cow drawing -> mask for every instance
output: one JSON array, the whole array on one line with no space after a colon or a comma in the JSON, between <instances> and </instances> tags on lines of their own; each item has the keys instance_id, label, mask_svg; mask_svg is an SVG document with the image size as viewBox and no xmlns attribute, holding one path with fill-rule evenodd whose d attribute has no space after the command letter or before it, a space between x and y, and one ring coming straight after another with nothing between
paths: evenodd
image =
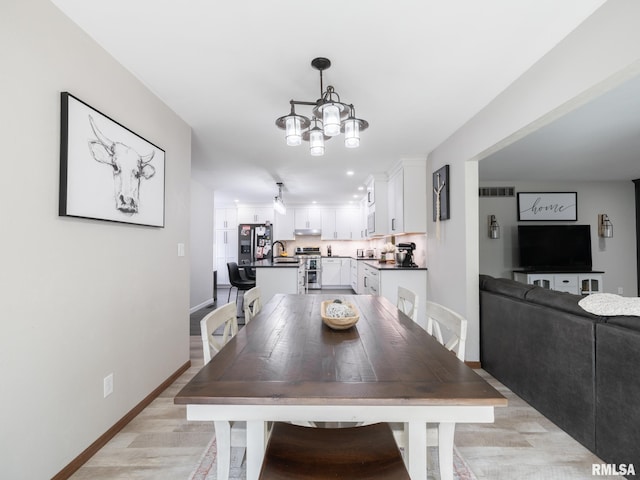
<instances>
[{"instance_id":1,"label":"cow drawing","mask_svg":"<svg viewBox=\"0 0 640 480\"><path fill-rule=\"evenodd\" d=\"M141 155L132 148L122 143L110 140L99 130L93 118L89 114L89 121L94 134L97 140L90 140L89 145L92 155L96 161L110 165L113 169L116 209L130 216L138 212L139 202L139 191L141 179L150 179L155 173L155 168L149 164L154 157L155 151L145 156Z\"/></svg>"}]
</instances>

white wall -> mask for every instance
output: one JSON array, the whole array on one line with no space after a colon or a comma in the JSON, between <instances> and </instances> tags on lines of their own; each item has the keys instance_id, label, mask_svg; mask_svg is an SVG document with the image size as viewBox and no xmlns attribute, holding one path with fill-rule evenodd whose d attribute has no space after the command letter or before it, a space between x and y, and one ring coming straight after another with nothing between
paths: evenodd
<instances>
[{"instance_id":1,"label":"white wall","mask_svg":"<svg viewBox=\"0 0 640 480\"><path fill-rule=\"evenodd\" d=\"M213 257L214 227L214 198L213 191L208 189L197 181L191 180L191 199L190 248L190 310L194 311L211 303L213 299L213 277L214 261Z\"/></svg>"},{"instance_id":2,"label":"white wall","mask_svg":"<svg viewBox=\"0 0 640 480\"><path fill-rule=\"evenodd\" d=\"M0 418L0 477L16 479L50 479L188 360L189 258L177 256L177 243L189 245L190 127L46 0L4 0L0 7L0 56L2 63L0 98L0 134L3 172L0 176L1 231L0 247L0 376L2 383ZM60 91L68 91L166 150L165 228L154 228L58 216L60 121ZM103 377L114 373L114 394L103 399Z\"/></svg>"},{"instance_id":3,"label":"white wall","mask_svg":"<svg viewBox=\"0 0 640 480\"><path fill-rule=\"evenodd\" d=\"M605 91L640 73L640 31L637 27L637 20L640 16L640 3L633 0L618 0L604 5L486 107L429 155L429 166L432 171L446 164L450 165L452 218L444 223L440 241L434 237L431 222L427 249L429 273L429 298L442 303L464 314L470 322L466 359L479 360L478 313L478 279L479 269L478 216L479 212L477 162L491 153L537 129Z\"/></svg>"},{"instance_id":4,"label":"white wall","mask_svg":"<svg viewBox=\"0 0 640 480\"><path fill-rule=\"evenodd\" d=\"M622 287L625 296L637 296L636 257L635 204L635 187L631 181L623 182L482 182L480 186L515 186L517 192L572 191L577 192L578 206L578 222L565 222L571 224L587 224L591 226L593 269L605 271L604 280L604 290L609 293L618 293L618 287ZM480 201L479 222L479 246L480 256L479 269L480 273L500 277L511 278L512 270L518 267L517 236L517 224L531 224L531 222L517 222L517 197L481 197ZM614 226L614 237L606 239L597 236L597 222L599 212L608 214ZM488 236L488 217L491 213L495 215L501 228L501 239L491 240Z\"/></svg>"}]
</instances>

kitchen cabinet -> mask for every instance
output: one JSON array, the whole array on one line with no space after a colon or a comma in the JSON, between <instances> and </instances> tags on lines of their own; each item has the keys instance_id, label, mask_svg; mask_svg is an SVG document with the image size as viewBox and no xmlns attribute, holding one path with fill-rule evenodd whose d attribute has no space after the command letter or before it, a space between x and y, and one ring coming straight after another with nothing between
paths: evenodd
<instances>
[{"instance_id":1,"label":"kitchen cabinet","mask_svg":"<svg viewBox=\"0 0 640 480\"><path fill-rule=\"evenodd\" d=\"M566 273L546 273L524 272L514 271L513 276L516 281L549 289L571 293L577 295L584 295L603 292L603 276L604 272Z\"/></svg>"},{"instance_id":2,"label":"kitchen cabinet","mask_svg":"<svg viewBox=\"0 0 640 480\"><path fill-rule=\"evenodd\" d=\"M294 229L295 231L294 214L294 209L289 208L284 216L274 211L274 229L273 240L280 240L284 241L289 240L295 240Z\"/></svg>"},{"instance_id":3,"label":"kitchen cabinet","mask_svg":"<svg viewBox=\"0 0 640 480\"><path fill-rule=\"evenodd\" d=\"M256 206L240 206L238 209L238 223L255 223L262 224L268 222L266 221L273 223L274 219L274 211L272 207Z\"/></svg>"},{"instance_id":4,"label":"kitchen cabinet","mask_svg":"<svg viewBox=\"0 0 640 480\"><path fill-rule=\"evenodd\" d=\"M376 295L380 295L380 276L379 272L377 268L373 267L367 263L363 263L363 268L364 272L363 279L363 294Z\"/></svg>"},{"instance_id":5,"label":"kitchen cabinet","mask_svg":"<svg viewBox=\"0 0 640 480\"><path fill-rule=\"evenodd\" d=\"M234 206L231 208L216 208L214 211L214 230L234 229L238 227L237 210Z\"/></svg>"},{"instance_id":6,"label":"kitchen cabinet","mask_svg":"<svg viewBox=\"0 0 640 480\"><path fill-rule=\"evenodd\" d=\"M388 194L387 196L388 183L386 174L376 174L368 177L366 184L367 184L367 236L369 237L386 235L388 232L387 224L388 214ZM376 192L373 194L374 202L370 202L370 191Z\"/></svg>"},{"instance_id":7,"label":"kitchen cabinet","mask_svg":"<svg viewBox=\"0 0 640 480\"><path fill-rule=\"evenodd\" d=\"M321 227L322 231L321 236L321 240L345 240L360 239L359 209L350 207L342 208L325 208L321 210Z\"/></svg>"},{"instance_id":8,"label":"kitchen cabinet","mask_svg":"<svg viewBox=\"0 0 640 480\"><path fill-rule=\"evenodd\" d=\"M352 258L351 260L350 258L350 284L352 289L356 294L360 293L358 290L358 260Z\"/></svg>"},{"instance_id":9,"label":"kitchen cabinet","mask_svg":"<svg viewBox=\"0 0 640 480\"><path fill-rule=\"evenodd\" d=\"M237 262L238 246L238 232L237 225L230 229L217 229L214 234L215 242L215 267L217 271L217 281L219 285L230 285L228 273L227 263L232 262Z\"/></svg>"},{"instance_id":10,"label":"kitchen cabinet","mask_svg":"<svg viewBox=\"0 0 640 480\"><path fill-rule=\"evenodd\" d=\"M300 207L294 209L294 225L295 229L321 229L322 225L321 216L321 210L316 207L312 207L304 208Z\"/></svg>"},{"instance_id":11,"label":"kitchen cabinet","mask_svg":"<svg viewBox=\"0 0 640 480\"><path fill-rule=\"evenodd\" d=\"M351 258L341 258L341 275L340 284L342 287L346 287L350 286L351 282Z\"/></svg>"},{"instance_id":12,"label":"kitchen cabinet","mask_svg":"<svg viewBox=\"0 0 640 480\"><path fill-rule=\"evenodd\" d=\"M427 215L426 211L427 189L426 160L417 159L413 160L404 160L395 165L390 174L388 185L388 233L392 234L407 233L425 233L427 228Z\"/></svg>"}]
</instances>

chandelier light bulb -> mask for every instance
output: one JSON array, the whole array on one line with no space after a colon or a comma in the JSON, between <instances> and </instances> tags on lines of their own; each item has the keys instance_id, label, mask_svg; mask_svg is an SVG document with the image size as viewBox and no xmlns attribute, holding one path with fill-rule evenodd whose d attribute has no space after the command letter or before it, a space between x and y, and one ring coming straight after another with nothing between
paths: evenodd
<instances>
[{"instance_id":1,"label":"chandelier light bulb","mask_svg":"<svg viewBox=\"0 0 640 480\"><path fill-rule=\"evenodd\" d=\"M324 105L322 110L324 130L325 135L330 136L335 136L340 134L340 110L338 106L332 103Z\"/></svg>"},{"instance_id":2,"label":"chandelier light bulb","mask_svg":"<svg viewBox=\"0 0 640 480\"><path fill-rule=\"evenodd\" d=\"M299 146L302 142L302 130L300 121L299 117L295 116L289 116L286 120L286 133L285 133L287 145L292 146Z\"/></svg>"},{"instance_id":3,"label":"chandelier light bulb","mask_svg":"<svg viewBox=\"0 0 640 480\"><path fill-rule=\"evenodd\" d=\"M349 118L345 122L344 126L345 138L345 148L355 148L359 147L360 142L359 133L359 124L356 119Z\"/></svg>"},{"instance_id":4,"label":"chandelier light bulb","mask_svg":"<svg viewBox=\"0 0 640 480\"><path fill-rule=\"evenodd\" d=\"M316 126L311 130L309 135L310 147L310 154L313 156L320 156L324 155L324 138L322 129L321 129Z\"/></svg>"}]
</instances>

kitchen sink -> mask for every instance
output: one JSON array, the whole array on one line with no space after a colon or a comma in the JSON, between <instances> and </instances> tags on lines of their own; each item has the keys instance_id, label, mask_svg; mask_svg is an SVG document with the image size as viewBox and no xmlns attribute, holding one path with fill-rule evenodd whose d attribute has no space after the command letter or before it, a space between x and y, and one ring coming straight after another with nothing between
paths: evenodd
<instances>
[{"instance_id":1,"label":"kitchen sink","mask_svg":"<svg viewBox=\"0 0 640 480\"><path fill-rule=\"evenodd\" d=\"M300 260L296 258L292 257L276 257L273 259L273 263L299 263Z\"/></svg>"}]
</instances>

